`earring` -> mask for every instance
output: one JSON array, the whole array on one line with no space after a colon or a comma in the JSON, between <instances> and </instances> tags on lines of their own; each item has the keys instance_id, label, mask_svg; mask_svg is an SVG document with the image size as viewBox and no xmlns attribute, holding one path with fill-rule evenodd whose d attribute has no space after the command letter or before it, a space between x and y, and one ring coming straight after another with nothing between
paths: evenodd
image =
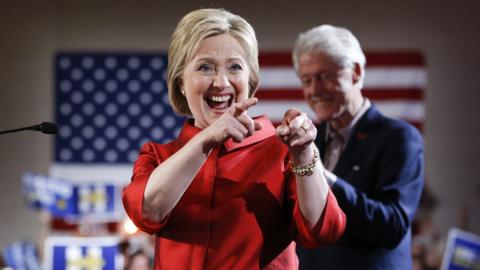
<instances>
[{"instance_id":1,"label":"earring","mask_svg":"<svg viewBox=\"0 0 480 270\"><path fill-rule=\"evenodd\" d=\"M181 92L184 97L185 95L185 90L183 89L181 89Z\"/></svg>"}]
</instances>

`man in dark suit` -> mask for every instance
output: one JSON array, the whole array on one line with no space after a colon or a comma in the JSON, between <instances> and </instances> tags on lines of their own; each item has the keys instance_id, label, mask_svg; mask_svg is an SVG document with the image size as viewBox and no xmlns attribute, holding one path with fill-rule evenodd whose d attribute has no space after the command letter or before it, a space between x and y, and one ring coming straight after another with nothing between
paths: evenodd
<instances>
[{"instance_id":1,"label":"man in dark suit","mask_svg":"<svg viewBox=\"0 0 480 270\"><path fill-rule=\"evenodd\" d=\"M334 246L316 249L298 249L301 269L398 269L405 270L412 269L411 248L411 224L418 205L423 185L423 141L417 129L405 122L388 118L382 115L370 101L364 97L361 92L365 75L365 57L358 41L348 29L323 24L299 35L295 45L293 55L294 66L301 81L306 100L320 121L316 143L321 153L328 182L347 218L347 225L344 237Z\"/></svg>"}]
</instances>

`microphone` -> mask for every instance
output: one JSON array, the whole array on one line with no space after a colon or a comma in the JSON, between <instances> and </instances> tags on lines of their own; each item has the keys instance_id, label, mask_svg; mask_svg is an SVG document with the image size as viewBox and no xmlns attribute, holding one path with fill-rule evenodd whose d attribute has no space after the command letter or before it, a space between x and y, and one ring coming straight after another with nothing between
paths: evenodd
<instances>
[{"instance_id":1,"label":"microphone","mask_svg":"<svg viewBox=\"0 0 480 270\"><path fill-rule=\"evenodd\" d=\"M43 123L37 125L26 127L15 129L10 130L0 131L0 134L3 134L16 132L26 130L39 131L46 134L57 134L58 130L57 125L53 123L47 122L41 122Z\"/></svg>"}]
</instances>

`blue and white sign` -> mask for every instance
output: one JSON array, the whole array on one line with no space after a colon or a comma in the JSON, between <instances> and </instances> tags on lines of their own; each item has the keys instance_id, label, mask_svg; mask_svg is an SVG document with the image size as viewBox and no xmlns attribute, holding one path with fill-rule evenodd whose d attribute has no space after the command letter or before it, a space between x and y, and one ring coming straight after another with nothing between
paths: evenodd
<instances>
[{"instance_id":1,"label":"blue and white sign","mask_svg":"<svg viewBox=\"0 0 480 270\"><path fill-rule=\"evenodd\" d=\"M104 222L117 221L123 219L124 213L121 203L121 189L124 187L117 184L97 182L93 183L84 182L80 183L75 183L62 179L31 173L25 173L23 176L23 192L25 200L30 207L48 211L55 217L63 218L72 223L83 222Z\"/></svg>"},{"instance_id":2,"label":"blue and white sign","mask_svg":"<svg viewBox=\"0 0 480 270\"><path fill-rule=\"evenodd\" d=\"M480 236L454 228L449 230L448 236L447 243L444 255L441 270L480 270Z\"/></svg>"},{"instance_id":3,"label":"blue and white sign","mask_svg":"<svg viewBox=\"0 0 480 270\"><path fill-rule=\"evenodd\" d=\"M45 242L45 259L44 270L119 270L124 268L123 257L118 249L119 238L115 237L48 237Z\"/></svg>"},{"instance_id":4,"label":"blue and white sign","mask_svg":"<svg viewBox=\"0 0 480 270\"><path fill-rule=\"evenodd\" d=\"M75 212L75 205L76 203L73 195L74 193L74 187L72 183L61 179L49 177L47 176L28 172L23 174L22 178L23 188L23 195L27 205L35 209L45 210L49 212L54 216L59 217L64 217Z\"/></svg>"},{"instance_id":5,"label":"blue and white sign","mask_svg":"<svg viewBox=\"0 0 480 270\"><path fill-rule=\"evenodd\" d=\"M117 221L123 218L123 208L121 205L121 189L118 185L105 183L83 183L75 186L74 189L74 193L76 204L76 210L70 218L78 220L85 220L101 222Z\"/></svg>"},{"instance_id":6,"label":"blue and white sign","mask_svg":"<svg viewBox=\"0 0 480 270\"><path fill-rule=\"evenodd\" d=\"M38 254L35 244L29 241L17 241L6 246L3 252L3 256L6 266L16 270L40 270L40 266Z\"/></svg>"}]
</instances>

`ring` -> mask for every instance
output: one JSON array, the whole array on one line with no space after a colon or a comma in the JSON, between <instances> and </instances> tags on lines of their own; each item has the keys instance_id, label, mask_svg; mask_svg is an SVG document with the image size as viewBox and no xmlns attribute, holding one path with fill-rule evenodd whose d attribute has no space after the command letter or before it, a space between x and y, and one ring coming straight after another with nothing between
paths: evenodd
<instances>
[{"instance_id":1,"label":"ring","mask_svg":"<svg viewBox=\"0 0 480 270\"><path fill-rule=\"evenodd\" d=\"M307 133L308 132L308 128L307 123L305 123L300 127Z\"/></svg>"}]
</instances>

